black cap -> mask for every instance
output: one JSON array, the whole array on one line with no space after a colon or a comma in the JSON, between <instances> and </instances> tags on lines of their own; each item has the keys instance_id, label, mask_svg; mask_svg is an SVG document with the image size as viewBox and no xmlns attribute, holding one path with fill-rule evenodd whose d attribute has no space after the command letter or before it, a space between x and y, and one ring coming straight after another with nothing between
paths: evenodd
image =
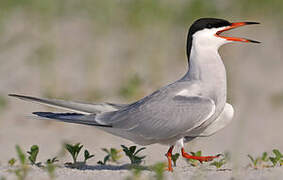
<instances>
[{"instance_id":1,"label":"black cap","mask_svg":"<svg viewBox=\"0 0 283 180\"><path fill-rule=\"evenodd\" d=\"M229 26L232 24L229 21L221 19L213 18L201 18L197 20L191 25L191 26L189 30L189 35L191 36L196 32L200 30L202 30L206 28L209 29L213 28L217 28L222 27Z\"/></svg>"}]
</instances>

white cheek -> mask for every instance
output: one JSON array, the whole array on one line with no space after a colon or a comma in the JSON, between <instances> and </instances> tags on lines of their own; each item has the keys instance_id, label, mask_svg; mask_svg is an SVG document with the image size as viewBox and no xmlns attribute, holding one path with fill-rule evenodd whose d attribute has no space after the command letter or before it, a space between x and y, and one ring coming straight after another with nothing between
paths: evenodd
<instances>
[{"instance_id":1,"label":"white cheek","mask_svg":"<svg viewBox=\"0 0 283 180\"><path fill-rule=\"evenodd\" d=\"M228 41L222 38L217 37L215 36L216 32L222 29L223 28L215 28L211 29L204 29L200 31L195 33L193 36L194 45L196 46L207 47L219 48L222 45L228 42Z\"/></svg>"}]
</instances>

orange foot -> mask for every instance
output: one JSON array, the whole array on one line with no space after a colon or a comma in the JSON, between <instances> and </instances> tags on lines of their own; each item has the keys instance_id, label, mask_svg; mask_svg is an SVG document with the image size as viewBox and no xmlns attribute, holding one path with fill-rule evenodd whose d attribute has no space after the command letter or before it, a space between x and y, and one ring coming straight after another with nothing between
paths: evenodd
<instances>
[{"instance_id":1,"label":"orange foot","mask_svg":"<svg viewBox=\"0 0 283 180\"><path fill-rule=\"evenodd\" d=\"M166 155L166 156L168 160L168 166L167 170L171 172L173 172L172 163L172 153L174 146L171 146L168 151Z\"/></svg>"},{"instance_id":2,"label":"orange foot","mask_svg":"<svg viewBox=\"0 0 283 180\"><path fill-rule=\"evenodd\" d=\"M212 161L212 160L221 156L221 154L219 154L215 156L194 156L190 155L184 151L184 148L181 149L182 155L183 157L189 159L194 159L199 161L200 163L205 162Z\"/></svg>"}]
</instances>

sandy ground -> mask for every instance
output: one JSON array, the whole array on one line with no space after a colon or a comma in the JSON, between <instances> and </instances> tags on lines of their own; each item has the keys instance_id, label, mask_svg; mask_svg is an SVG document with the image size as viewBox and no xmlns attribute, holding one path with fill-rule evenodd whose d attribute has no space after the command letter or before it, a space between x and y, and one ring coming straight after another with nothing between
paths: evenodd
<instances>
[{"instance_id":1,"label":"sandy ground","mask_svg":"<svg viewBox=\"0 0 283 180\"><path fill-rule=\"evenodd\" d=\"M231 169L223 169L217 170L207 165L202 165L198 167L191 167L183 163L179 163L178 167L174 168L174 172L173 173L165 171L164 174L164 179L171 180L176 180L189 179L196 180L209 179L216 180L214 179L225 180L232 180L236 179L243 180L241 179L250 180L279 180L283 178L282 172L282 168L278 167L270 169L259 169L257 170L249 168L242 168L235 170L231 171ZM59 180L69 179L71 180L80 179L84 180L95 179L122 180L129 178L134 179L133 173L124 166L112 165L103 166L99 165L88 165L81 169L72 169L64 167L58 168L56 169L55 178ZM29 172L27 178L32 180L39 179L49 179L47 172L41 169L42 168L32 167ZM144 170L139 177L142 177L139 179L155 179L156 174L150 171ZM6 171L12 168L1 167L1 175L6 177L8 179L15 179L15 175L12 175Z\"/></svg>"}]
</instances>

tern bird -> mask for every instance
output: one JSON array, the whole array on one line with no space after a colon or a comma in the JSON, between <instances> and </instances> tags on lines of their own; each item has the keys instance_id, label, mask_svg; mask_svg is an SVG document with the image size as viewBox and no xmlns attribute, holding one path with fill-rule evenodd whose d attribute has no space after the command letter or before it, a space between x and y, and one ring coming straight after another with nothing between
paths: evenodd
<instances>
[{"instance_id":1,"label":"tern bird","mask_svg":"<svg viewBox=\"0 0 283 180\"><path fill-rule=\"evenodd\" d=\"M75 123L95 126L109 133L129 140L141 145L148 145L156 143L169 145L170 147L166 155L168 159L168 170L173 171L171 163L171 159L172 151L175 145L181 146L181 153L184 158L195 159L201 161L209 161L219 156L206 156L198 157L190 155L184 151L184 143L185 143L197 137L204 137L212 135L227 125L232 119L234 112L232 105L226 103L226 70L217 49L222 45L231 42L247 42L258 43L260 42L243 38L221 36L222 32L245 25L260 24L256 22L240 22L232 23L226 20L211 18L202 18L195 21L189 29L187 40L187 55L189 67L187 73L180 79L175 82L160 89L134 103L128 104L99 103L93 104L32 97L13 94L9 95L17 98L68 110L73 111L72 113L32 112L36 115L45 118L71 123Z\"/></svg>"}]
</instances>

